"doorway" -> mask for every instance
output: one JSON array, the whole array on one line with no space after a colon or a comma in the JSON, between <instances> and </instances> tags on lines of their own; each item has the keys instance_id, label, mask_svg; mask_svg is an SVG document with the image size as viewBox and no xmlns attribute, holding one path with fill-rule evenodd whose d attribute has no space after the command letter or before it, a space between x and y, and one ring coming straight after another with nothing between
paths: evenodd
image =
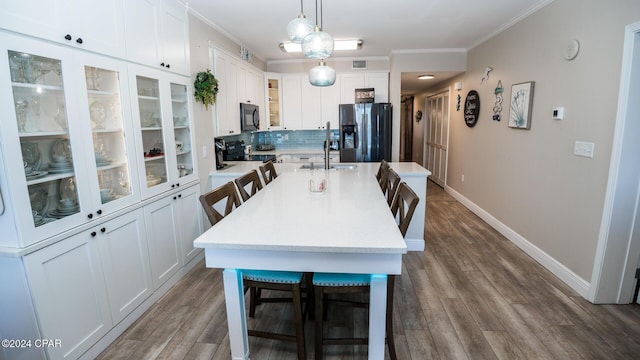
<instances>
[{"instance_id":1,"label":"doorway","mask_svg":"<svg viewBox=\"0 0 640 360\"><path fill-rule=\"evenodd\" d=\"M610 170L601 227L589 294L589 300L595 303L610 303L627 304L632 302L636 280L636 270L639 265L640 251L640 167L640 155L640 22L626 26L625 32L623 59L621 75L619 100L612 151Z\"/></svg>"},{"instance_id":2,"label":"doorway","mask_svg":"<svg viewBox=\"0 0 640 360\"><path fill-rule=\"evenodd\" d=\"M426 97L425 104L426 121L425 122L424 151L425 167L432 173L430 179L440 186L444 188L446 184L447 162L447 154L449 130L449 90L445 90Z\"/></svg>"},{"instance_id":3,"label":"doorway","mask_svg":"<svg viewBox=\"0 0 640 360\"><path fill-rule=\"evenodd\" d=\"M400 161L412 161L413 147L413 113L414 113L413 109L414 95L405 95L401 97L401 133L402 135L400 153Z\"/></svg>"}]
</instances>

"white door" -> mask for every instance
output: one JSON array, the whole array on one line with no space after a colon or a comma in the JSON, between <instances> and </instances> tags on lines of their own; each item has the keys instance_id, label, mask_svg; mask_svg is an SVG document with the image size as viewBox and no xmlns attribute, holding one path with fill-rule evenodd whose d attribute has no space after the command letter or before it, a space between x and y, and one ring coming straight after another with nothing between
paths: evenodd
<instances>
[{"instance_id":1,"label":"white door","mask_svg":"<svg viewBox=\"0 0 640 360\"><path fill-rule=\"evenodd\" d=\"M449 128L449 90L427 97L425 107L426 116L425 133L425 147L424 166L432 172L431 179L439 185L444 187L446 183L447 157L448 138Z\"/></svg>"}]
</instances>

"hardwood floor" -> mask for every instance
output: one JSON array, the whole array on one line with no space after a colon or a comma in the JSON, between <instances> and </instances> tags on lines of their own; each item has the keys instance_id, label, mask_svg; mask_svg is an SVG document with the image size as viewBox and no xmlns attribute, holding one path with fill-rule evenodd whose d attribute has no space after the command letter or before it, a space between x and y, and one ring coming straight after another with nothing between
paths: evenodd
<instances>
[{"instance_id":1,"label":"hardwood floor","mask_svg":"<svg viewBox=\"0 0 640 360\"><path fill-rule=\"evenodd\" d=\"M403 274L396 282L394 325L398 359L629 359L640 357L640 305L591 305L541 266L430 181L428 186L426 220L426 252L407 254L404 258ZM203 359L228 360L230 356L221 272L217 269L206 269L202 262L184 278L100 355L100 359ZM367 309L339 305L331 308L328 321L329 333L344 335L354 332L358 337L366 333ZM248 327L254 328L278 326L282 329L293 329L292 312L289 304L265 304L256 311L256 318L248 320ZM258 360L296 359L295 344L250 337L251 359ZM367 359L366 346L332 346L325 349L325 358L335 360ZM307 359L313 359L313 321L306 321Z\"/></svg>"}]
</instances>

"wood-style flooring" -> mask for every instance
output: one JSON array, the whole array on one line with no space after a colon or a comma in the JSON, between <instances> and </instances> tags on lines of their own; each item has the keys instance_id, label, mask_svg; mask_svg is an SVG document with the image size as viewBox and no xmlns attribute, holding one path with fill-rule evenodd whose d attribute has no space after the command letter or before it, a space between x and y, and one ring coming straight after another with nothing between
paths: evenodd
<instances>
[{"instance_id":1,"label":"wood-style flooring","mask_svg":"<svg viewBox=\"0 0 640 360\"><path fill-rule=\"evenodd\" d=\"M408 253L404 258L403 275L396 281L394 325L398 359L640 359L640 305L594 305L589 303L432 182L428 185L426 219L426 251ZM207 269L201 262L100 355L99 359L205 359L228 360L230 356L221 272L217 269ZM366 333L367 309L340 305L331 308L328 321L329 333L342 335L354 333L359 336ZM265 304L256 311L256 317L248 321L249 328L292 329L292 312L289 304ZM251 360L296 359L295 344L250 337ZM332 346L325 349L325 358L335 360L367 359L366 346ZM313 359L313 321L306 321L307 359Z\"/></svg>"}]
</instances>

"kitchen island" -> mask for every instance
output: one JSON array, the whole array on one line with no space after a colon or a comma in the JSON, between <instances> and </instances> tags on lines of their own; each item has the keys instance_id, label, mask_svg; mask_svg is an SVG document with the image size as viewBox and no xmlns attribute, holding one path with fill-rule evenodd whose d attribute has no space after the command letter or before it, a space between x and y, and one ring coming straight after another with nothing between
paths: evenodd
<instances>
[{"instance_id":1,"label":"kitchen island","mask_svg":"<svg viewBox=\"0 0 640 360\"><path fill-rule=\"evenodd\" d=\"M375 178L375 167L359 166L349 170L282 171L276 179L194 241L194 246L205 249L206 267L225 268L223 275L232 360L249 359L249 352L243 288L242 269L275 270L310 272L337 272L367 274L371 275L369 323L369 359L384 359L387 274L401 275L402 256L408 249ZM308 185L311 178L325 178L327 186L325 192L313 193L309 191Z\"/></svg>"},{"instance_id":2,"label":"kitchen island","mask_svg":"<svg viewBox=\"0 0 640 360\"><path fill-rule=\"evenodd\" d=\"M409 185L416 193L420 199L412 221L405 237L408 251L423 251L425 238L424 227L425 211L427 184L427 178L431 173L426 169L414 162L389 162L390 166L400 175L401 179ZM259 167L263 163L258 161L227 161L228 166L224 169L214 171L209 174L210 185L212 189L231 181L244 174ZM314 167L319 167L318 170L303 169L302 166L310 164L292 163L275 163L276 171L280 174L291 172L301 172L305 173L314 172L324 172L323 163L314 163ZM355 169L337 169L329 170L330 172L343 171L357 172L363 175L368 174L374 176L379 167L380 163L331 163L337 166L354 165ZM270 214L265 211L265 216L270 217L278 216L278 214ZM317 222L318 226L323 224Z\"/></svg>"}]
</instances>

